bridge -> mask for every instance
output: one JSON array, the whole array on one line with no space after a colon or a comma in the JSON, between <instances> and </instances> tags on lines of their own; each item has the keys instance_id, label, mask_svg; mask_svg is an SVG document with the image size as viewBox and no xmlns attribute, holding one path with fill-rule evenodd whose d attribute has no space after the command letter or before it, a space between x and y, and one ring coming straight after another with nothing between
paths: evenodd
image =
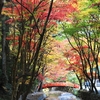
<instances>
[{"instance_id":1,"label":"bridge","mask_svg":"<svg viewBox=\"0 0 100 100\"><path fill-rule=\"evenodd\" d=\"M79 86L80 85L69 82L57 82L53 83L47 83L42 85L42 88L46 88L57 87L61 87L59 86L63 87L68 86L68 87L79 88Z\"/></svg>"}]
</instances>

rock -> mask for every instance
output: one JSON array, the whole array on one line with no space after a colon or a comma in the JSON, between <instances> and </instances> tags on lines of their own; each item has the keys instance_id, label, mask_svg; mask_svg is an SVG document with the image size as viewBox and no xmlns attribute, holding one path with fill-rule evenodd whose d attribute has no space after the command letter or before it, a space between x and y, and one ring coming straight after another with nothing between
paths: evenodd
<instances>
[{"instance_id":1,"label":"rock","mask_svg":"<svg viewBox=\"0 0 100 100\"><path fill-rule=\"evenodd\" d=\"M58 96L59 100L77 100L75 95L71 94L72 93L64 92L66 93L62 93L61 96Z\"/></svg>"},{"instance_id":2,"label":"rock","mask_svg":"<svg viewBox=\"0 0 100 100\"><path fill-rule=\"evenodd\" d=\"M37 93L32 93L28 95L26 100L43 100L47 97L46 96L43 92L35 92Z\"/></svg>"}]
</instances>

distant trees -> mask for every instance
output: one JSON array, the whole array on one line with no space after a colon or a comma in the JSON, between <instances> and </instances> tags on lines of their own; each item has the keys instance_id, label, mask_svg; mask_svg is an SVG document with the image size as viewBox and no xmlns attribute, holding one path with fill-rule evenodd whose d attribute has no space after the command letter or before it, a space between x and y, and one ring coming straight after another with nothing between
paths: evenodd
<instances>
[{"instance_id":1,"label":"distant trees","mask_svg":"<svg viewBox=\"0 0 100 100\"><path fill-rule=\"evenodd\" d=\"M68 72L66 69L66 65L67 67L65 57L63 57L63 53L65 49L66 45L64 43L65 41L64 40L62 41L57 40L53 39L51 45L50 46L51 50L47 56L46 62L47 62L45 69L45 71L43 72L45 72L44 76L48 78L48 80L50 80L52 82L62 82L60 81L65 82L66 80L66 76Z\"/></svg>"}]
</instances>

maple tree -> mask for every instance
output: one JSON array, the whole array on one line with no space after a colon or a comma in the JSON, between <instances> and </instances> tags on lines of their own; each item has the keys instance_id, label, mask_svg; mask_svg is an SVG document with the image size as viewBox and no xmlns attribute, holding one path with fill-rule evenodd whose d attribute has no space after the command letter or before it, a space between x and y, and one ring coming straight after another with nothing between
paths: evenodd
<instances>
[{"instance_id":1,"label":"maple tree","mask_svg":"<svg viewBox=\"0 0 100 100\"><path fill-rule=\"evenodd\" d=\"M84 71L84 69L87 71L88 71L89 67L87 66L89 65L85 66L85 68L82 67L81 59L79 54L73 49L73 48L69 50L64 53L64 55L66 58L69 64L67 70L69 70L75 73L80 84L80 89L82 89L82 84L83 80L87 79L86 78ZM87 46L82 47L78 47L81 48L81 51L84 47L84 49L86 53L84 54L88 54L87 53L85 49L87 49ZM91 58L92 59L91 61L91 63L93 59ZM83 58L84 60L84 55ZM88 74L89 73L87 73L87 74Z\"/></svg>"},{"instance_id":2,"label":"maple tree","mask_svg":"<svg viewBox=\"0 0 100 100\"><path fill-rule=\"evenodd\" d=\"M95 86L95 82L96 78L98 78L100 77L99 66L99 55L100 51L99 50L100 45L99 41L100 42L98 38L100 37L99 32L98 22L100 21L99 18L99 9L97 5L99 5L99 1L98 0L94 2L93 0L93 2L86 0L82 2L79 0L78 1L79 8L79 12L74 14L73 15L73 22L71 23L63 23L62 28L63 26L64 32L65 33L68 40L70 44L75 51L76 52L78 53L78 57L76 54L75 57L74 56L73 60L76 59L80 59L78 63L78 61L74 62L77 63L81 66L82 66L82 70L84 75L85 75L86 79L90 81L91 83L91 91L93 92L95 88L96 93L98 93L98 92ZM95 76L94 78L94 73L93 68L95 68ZM84 6L81 5L83 4L85 4L83 3L88 3ZM91 74L88 74L88 70L89 72Z\"/></svg>"},{"instance_id":3,"label":"maple tree","mask_svg":"<svg viewBox=\"0 0 100 100\"><path fill-rule=\"evenodd\" d=\"M62 2L64 1L58 0L55 1L51 0L12 0L12 2L5 4L2 14L9 16L9 19L4 22L7 24L9 24L10 27L9 34L7 34L6 41L10 42L9 43L9 53L8 58L12 59L13 64L9 65L12 69L12 88L13 86L12 95L12 100L15 100L19 98L19 96L23 94L24 92L23 99L24 100L25 100L26 97L35 81L37 77L38 73L42 71L42 67L44 66L44 56L46 53L45 45L47 42L48 38L51 34L53 31L52 27L57 25L56 23L59 21L65 21L70 20L69 15L77 9L70 4ZM28 82L28 86L26 86L27 80ZM23 89L27 88L26 89L26 90ZM18 93L16 92L17 90L18 92Z\"/></svg>"},{"instance_id":4,"label":"maple tree","mask_svg":"<svg viewBox=\"0 0 100 100\"><path fill-rule=\"evenodd\" d=\"M14 34L12 34L5 39L10 40L9 45L10 45L11 54L12 52L16 53L15 56L14 64L12 74L13 79L12 82L13 90L12 94L12 98L13 100L19 98L21 92L23 92L26 94L23 96L23 100L25 99L34 81L35 80L39 70L40 66L41 62L40 62L36 60L41 60L41 58L37 56L39 56L43 54L41 53L40 55L39 51L42 44L42 42L44 35L46 32L46 28L48 21L52 6L53 1L51 1L50 10L48 4L48 12L45 20L43 20L43 25L44 26L40 27L41 29L41 35L38 31L37 33L38 28L37 25L38 22L36 21L37 17L37 15L35 19L33 14L31 20L31 12L27 12L28 8L25 8L24 4L26 4L26 2L22 2L22 5L21 4L21 2L17 1L16 7L15 5L14 8L9 11L14 10L14 13L5 11L9 10L9 8L5 9L4 10L4 11L7 15L8 13L10 17L14 15L14 17L6 21L6 23L11 24L12 30L13 28L12 33ZM29 85L26 92L25 93L25 89L24 91L26 80L29 80ZM44 6L44 1L39 2L39 0L36 5L37 8L39 3L41 4L42 3L43 8ZM25 13L29 15L30 15L30 17L28 21L25 19L29 17L25 17ZM35 23L36 28L30 24L33 24ZM20 92L17 94L16 90ZM15 12L19 10L19 13ZM18 9L15 8L19 7L18 8ZM41 10L40 14L42 12ZM18 17L16 15L17 13ZM40 22L41 24L42 22L42 21ZM11 48L12 45L13 48ZM20 83L20 81L21 82L21 86ZM17 29L14 28L16 27ZM18 4L19 2L20 4ZM37 67L38 65L39 67ZM30 77L31 75L31 79ZM19 87L20 84L20 88ZM23 87L24 85L24 89ZM32 27L29 27L30 26ZM17 33L19 34L16 34Z\"/></svg>"}]
</instances>

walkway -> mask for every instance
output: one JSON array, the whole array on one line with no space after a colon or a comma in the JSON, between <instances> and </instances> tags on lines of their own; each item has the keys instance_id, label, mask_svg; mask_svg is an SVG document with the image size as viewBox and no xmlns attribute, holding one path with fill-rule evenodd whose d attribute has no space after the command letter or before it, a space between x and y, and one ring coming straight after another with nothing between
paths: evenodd
<instances>
[{"instance_id":1,"label":"walkway","mask_svg":"<svg viewBox=\"0 0 100 100\"><path fill-rule=\"evenodd\" d=\"M70 93L67 92L62 92L62 91L50 91L47 98L45 100L82 100L79 98ZM62 94L63 94L63 95ZM62 96L61 95L62 95Z\"/></svg>"},{"instance_id":2,"label":"walkway","mask_svg":"<svg viewBox=\"0 0 100 100\"><path fill-rule=\"evenodd\" d=\"M67 92L62 92L62 91L50 91L48 93L44 93L44 92L37 92L37 93L32 93L28 95L28 96L26 100L44 100L44 98L45 98L45 100L82 100L74 95L72 94ZM46 97L47 94L47 97ZM46 98L45 97L46 97Z\"/></svg>"},{"instance_id":3,"label":"walkway","mask_svg":"<svg viewBox=\"0 0 100 100\"><path fill-rule=\"evenodd\" d=\"M49 97L44 100L60 100L57 98L53 97ZM77 97L76 100L83 100L81 99ZM67 100L67 99L66 98L66 100Z\"/></svg>"}]
</instances>

